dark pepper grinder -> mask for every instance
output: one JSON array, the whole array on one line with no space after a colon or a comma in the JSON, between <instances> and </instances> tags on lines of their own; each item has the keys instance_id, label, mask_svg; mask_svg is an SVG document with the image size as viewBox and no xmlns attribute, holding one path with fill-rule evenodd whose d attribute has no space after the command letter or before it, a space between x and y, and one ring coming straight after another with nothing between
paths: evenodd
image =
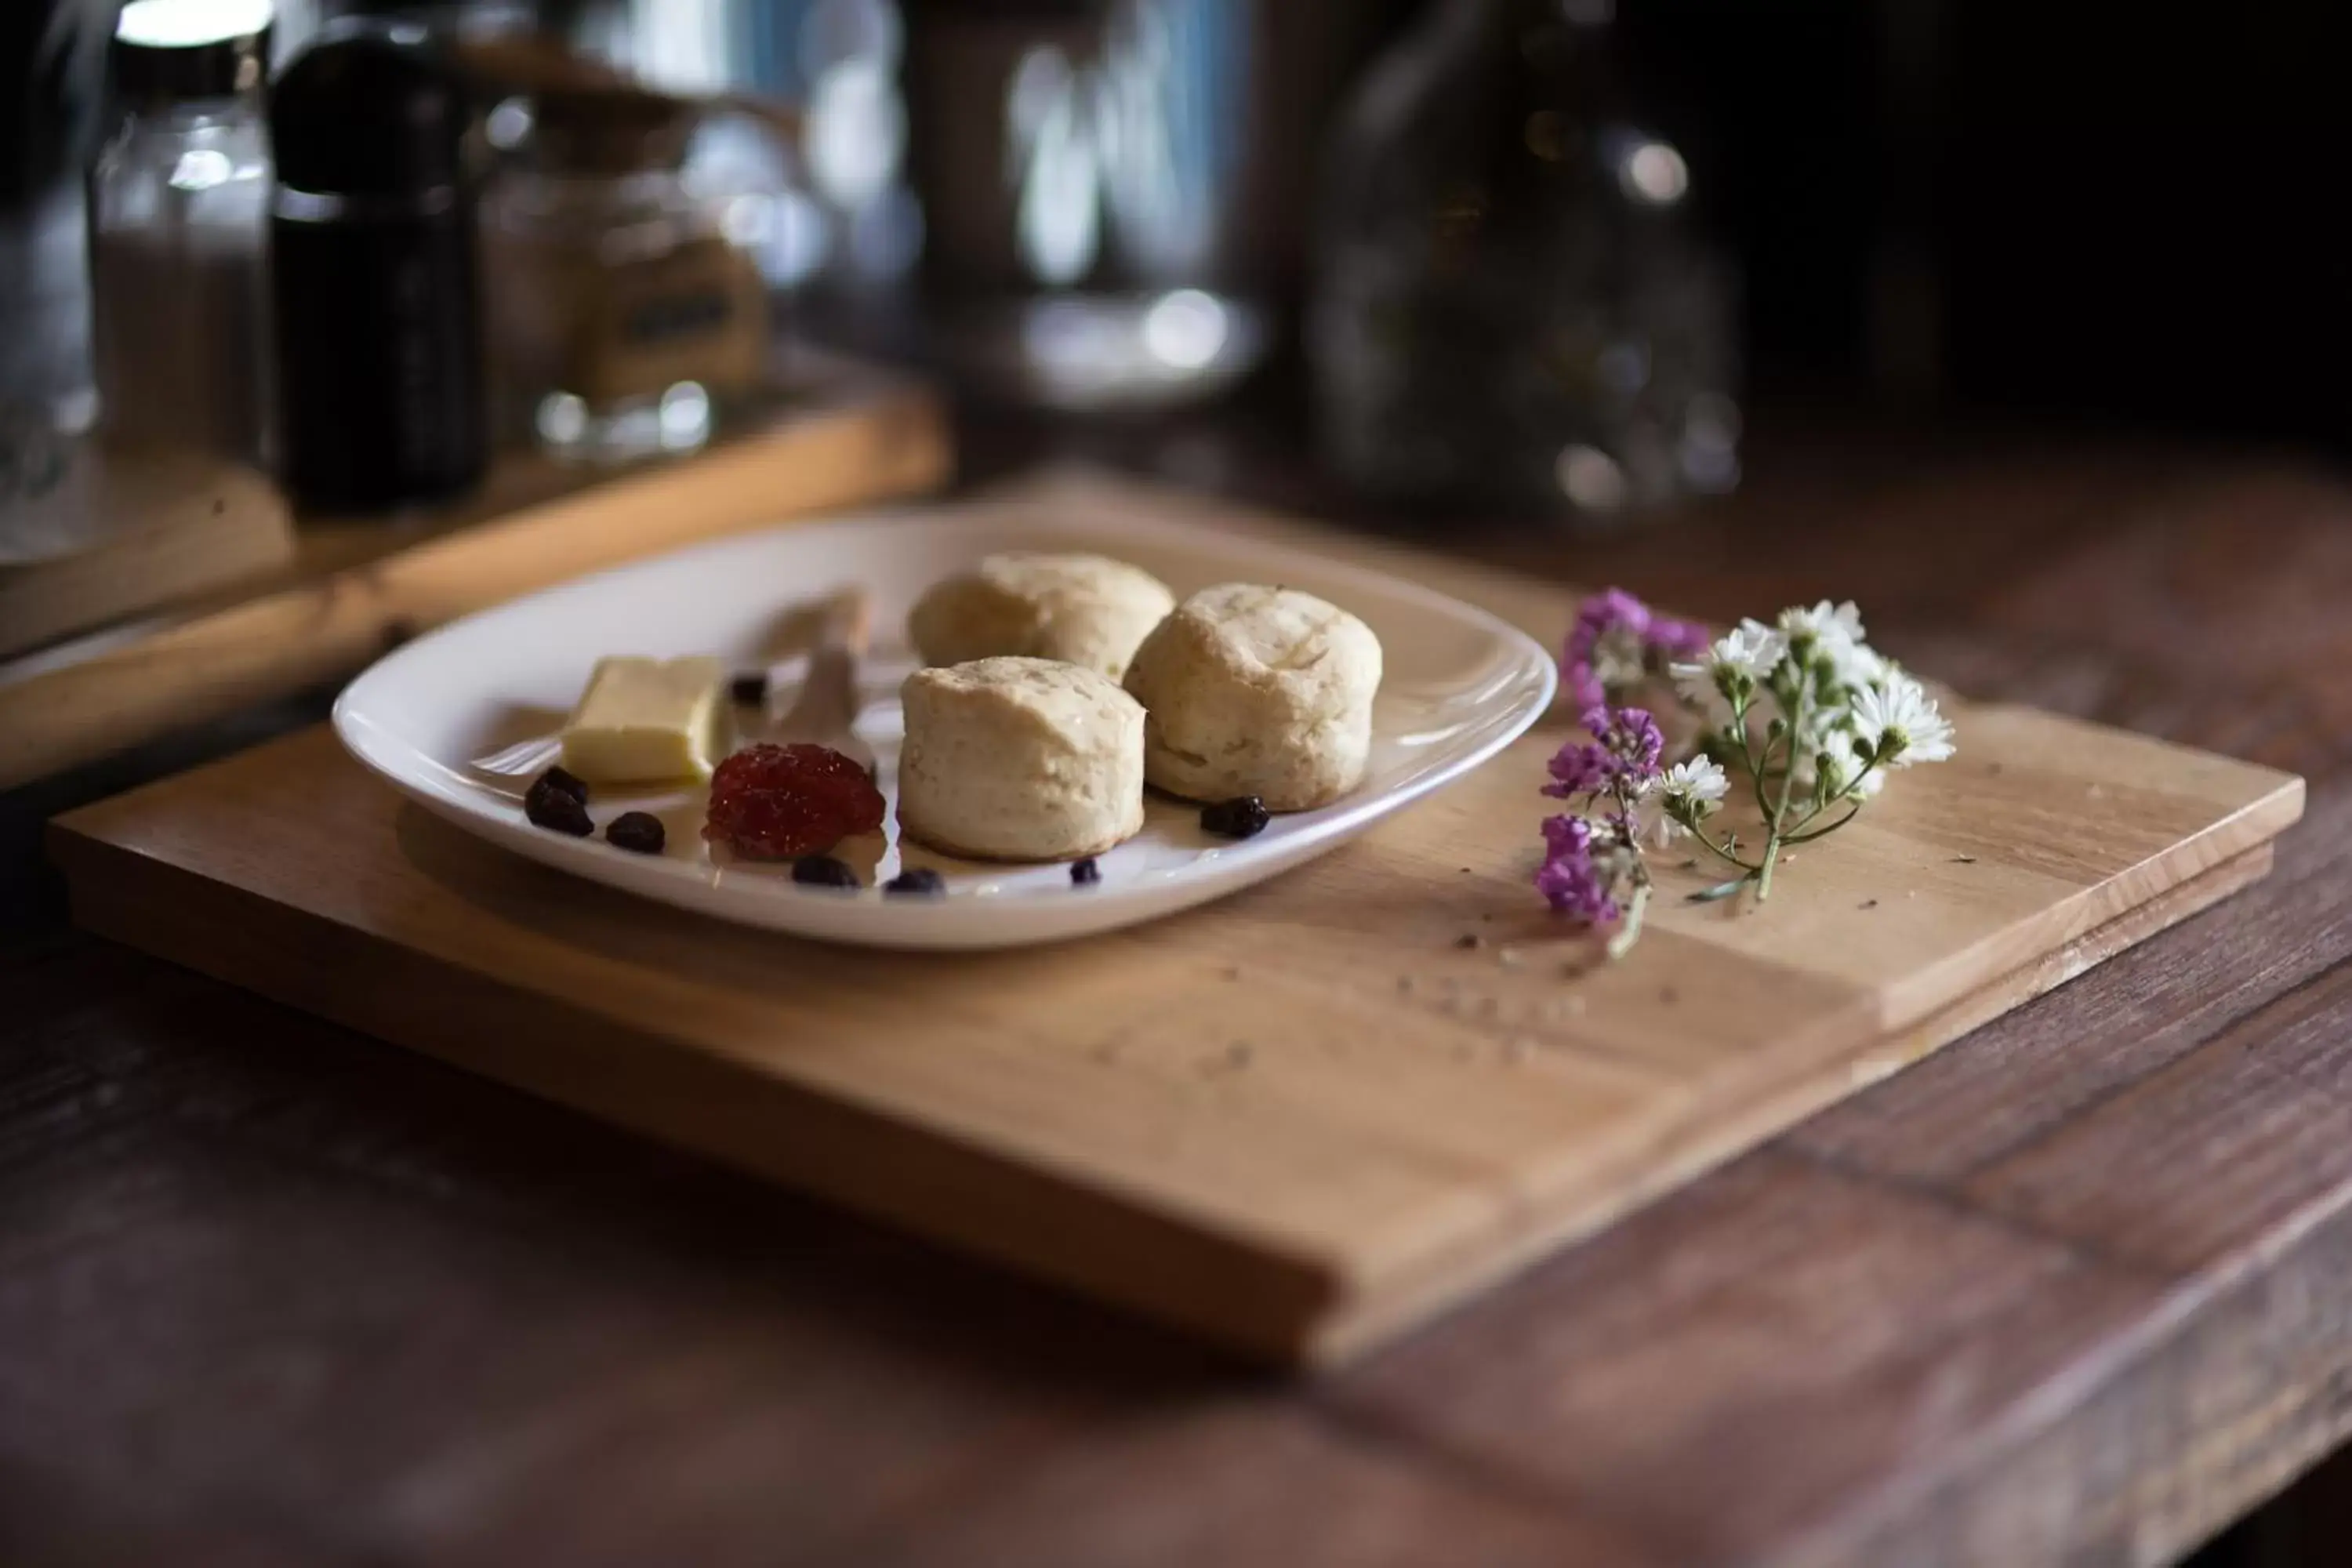
<instances>
[{"instance_id":1,"label":"dark pepper grinder","mask_svg":"<svg viewBox=\"0 0 2352 1568\"><path fill-rule=\"evenodd\" d=\"M299 508L334 512L373 512L448 499L475 486L488 468L488 436L475 245L475 199L465 152L469 107L464 85L417 28L357 22L331 29L286 68L270 94L270 133L279 155L270 225L285 483Z\"/></svg>"}]
</instances>

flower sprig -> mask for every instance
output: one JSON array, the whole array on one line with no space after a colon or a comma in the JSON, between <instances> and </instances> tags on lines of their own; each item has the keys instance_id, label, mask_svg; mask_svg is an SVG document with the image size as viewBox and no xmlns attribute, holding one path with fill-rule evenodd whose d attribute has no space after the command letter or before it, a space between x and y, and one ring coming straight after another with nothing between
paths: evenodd
<instances>
[{"instance_id":1,"label":"flower sprig","mask_svg":"<svg viewBox=\"0 0 2352 1568\"><path fill-rule=\"evenodd\" d=\"M1790 607L1771 626L1748 619L1709 643L1703 629L1656 616L1633 596L1612 589L1583 605L1563 656L1563 674L1573 695L1629 691L1657 675L1661 654L1678 699L1698 723L1694 753L1664 766L1664 737L1651 711L1591 701L1582 717L1588 740L1568 743L1551 760L1545 795L1580 803L1580 814L1550 816L1542 825L1547 851L1535 882L1554 909L1595 925L1621 922L1608 947L1618 957L1637 940L1653 885L1643 850L1687 835L1740 875L1693 897L1709 900L1752 889L1759 903L1769 898L1775 868L1784 850L1825 837L1850 824L1895 772L1953 755L1953 729L1918 681L1867 646L1859 610L1850 602ZM1751 789L1764 839L1751 856L1735 834L1711 831L1737 775Z\"/></svg>"},{"instance_id":2,"label":"flower sprig","mask_svg":"<svg viewBox=\"0 0 2352 1568\"><path fill-rule=\"evenodd\" d=\"M1595 926L1622 921L1609 947L1615 957L1637 941L1653 885L1641 849L1643 803L1658 792L1664 737L1650 713L1643 710L1594 705L1581 721L1591 740L1564 745L1548 764L1553 781L1541 789L1546 795L1582 804L1582 814L1549 816L1541 824L1548 853L1535 878L1537 887L1555 909Z\"/></svg>"},{"instance_id":3,"label":"flower sprig","mask_svg":"<svg viewBox=\"0 0 2352 1568\"><path fill-rule=\"evenodd\" d=\"M1775 867L1783 849L1822 838L1849 825L1895 771L1953 755L1952 729L1918 681L1867 647L1855 605L1822 603L1783 610L1775 627L1747 620L1713 644L1703 659L1677 663L1672 669L1683 696L1703 712L1707 727L1702 743L1717 761L1745 772L1764 820L1765 843L1751 860L1729 839L1716 839L1694 814L1677 818L1703 847L1743 874L1715 892L1723 894L1751 884L1759 901L1769 898Z\"/></svg>"}]
</instances>

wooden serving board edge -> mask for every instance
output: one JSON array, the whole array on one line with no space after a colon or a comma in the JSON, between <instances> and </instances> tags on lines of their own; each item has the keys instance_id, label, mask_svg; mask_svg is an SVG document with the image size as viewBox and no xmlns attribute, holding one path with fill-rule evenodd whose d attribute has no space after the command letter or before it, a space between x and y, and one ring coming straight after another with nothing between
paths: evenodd
<instances>
[{"instance_id":1,"label":"wooden serving board edge","mask_svg":"<svg viewBox=\"0 0 2352 1568\"><path fill-rule=\"evenodd\" d=\"M891 380L845 393L761 432L686 460L651 467L450 529L418 531L396 523L347 524L305 533L296 579L0 663L0 790L26 783L150 739L355 672L404 637L556 582L726 533L825 510L923 493L952 472L951 437L940 402L924 385Z\"/></svg>"},{"instance_id":2,"label":"wooden serving board edge","mask_svg":"<svg viewBox=\"0 0 2352 1568\"><path fill-rule=\"evenodd\" d=\"M1311 1259L1275 1256L1107 1193L1055 1183L1006 1157L649 1037L520 988L83 833L69 817L50 825L51 853L67 877L76 921L88 930L370 1035L806 1192L961 1249L992 1258L1266 1360L1288 1363L1336 1363L1485 1289L1819 1110L2262 879L2273 861L2268 840L2239 851L1899 1031L1839 1053L1661 1159L1654 1145L1623 1156L1643 1179L1596 1202L1521 1220L1506 1243L1483 1236L1465 1257L1444 1257L1367 1291ZM552 1028L570 1032L579 1047L560 1073L509 1041ZM653 1100L636 1089L648 1076L667 1077L673 1087ZM652 1053L664 1058L662 1076L627 1070ZM850 1184L837 1175L853 1160L862 1175ZM957 1194L952 1205L925 1201L940 1190Z\"/></svg>"}]
</instances>

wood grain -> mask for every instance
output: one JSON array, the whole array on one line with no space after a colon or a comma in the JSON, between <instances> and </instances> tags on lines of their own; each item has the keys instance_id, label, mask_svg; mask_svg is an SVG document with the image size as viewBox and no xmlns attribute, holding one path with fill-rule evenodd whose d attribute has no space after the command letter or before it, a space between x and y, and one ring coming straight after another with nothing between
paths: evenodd
<instances>
[{"instance_id":1,"label":"wood grain","mask_svg":"<svg viewBox=\"0 0 2352 1568\"><path fill-rule=\"evenodd\" d=\"M907 384L866 383L800 409L773 426L677 465L656 467L581 489L541 462L511 472L470 508L416 522L306 523L298 557L284 577L263 590L0 670L0 787L25 783L148 738L355 672L394 642L446 620L553 582L685 543L808 511L922 491L944 479L950 461L938 410L928 393Z\"/></svg>"},{"instance_id":2,"label":"wood grain","mask_svg":"<svg viewBox=\"0 0 2352 1568\"><path fill-rule=\"evenodd\" d=\"M1928 1568L2168 1563L2286 1485L2346 1435L2352 1225L2308 1190L2216 1182L2197 1221L2196 1266L2157 1275L2099 1257L2096 1240L2019 1236L2072 1257L2036 1275L1954 1182L2098 1109L2227 1029L2252 1057L2327 1049L2325 1027L2273 1028L2273 1000L2352 959L2352 735L2338 665L2300 655L2342 616L2327 530L2352 526L2352 486L2273 456L1857 437L1802 444L1768 428L1738 501L1606 544L1465 525L1457 543L1550 575L1627 585L1712 614L1829 593L1860 597L1889 649L1972 693L2058 709L2309 773L2319 786L2267 880L2102 964L1359 1364L1307 1384L1245 1376L1172 1337L114 944L45 930L0 965L0 1556L12 1563L445 1565L664 1561L835 1568L971 1559L1057 1565L1516 1561ZM1773 1243L1827 1305L1721 1315L1642 1380L1622 1374L1622 1341L1568 1331L1641 1292L1699 1310L1678 1280L1773 1224L1766 1178L1818 1223ZM1879 1300L1927 1304L1911 1376L1864 1374L1836 1331ZM1573 1465L1686 1503L1655 1542L1550 1480ZM1906 1273L1938 1269L1945 1247L2060 1297L1975 1289L1945 1312ZM2036 582L2095 557L2119 573L2094 618ZM2249 547L2242 525L2290 487L2314 515ZM1328 491L1238 462L1227 479L1339 512ZM2288 1499L2297 1532L2343 1512L2304 1482ZM1622 1423L1574 1397L1592 1382L1621 1391ZM2193 572L2134 567L2200 537ZM2252 1568L2241 1532L2197 1568ZM2279 1563L2339 1561L2340 1530ZM2183 603L2198 605L2200 636L2167 645ZM1739 1446L1715 1438L1709 1410L1741 1413ZM1843 1432L1893 1434L1891 1463ZM1473 1439L1508 1431L1506 1463ZM2240 649L2225 678L2199 654ZM1871 1363L1906 1364L1883 1336Z\"/></svg>"},{"instance_id":3,"label":"wood grain","mask_svg":"<svg viewBox=\"0 0 2352 1568\"><path fill-rule=\"evenodd\" d=\"M1960 760L1907 775L1857 827L1790 864L1767 914L1684 901L1707 877L1668 863L1649 933L1629 963L1595 968L1529 897L1531 788L1560 731L1548 725L1477 775L1326 862L1191 916L1090 943L963 960L827 951L665 913L498 855L397 804L319 733L297 738L68 818L58 840L83 923L305 1007L1269 1355L1326 1360L1355 1352L2260 875L2268 840L2301 811L2299 780L2024 709L1962 709ZM1568 601L1428 563L1413 574L1454 578L1521 620L1565 624ZM1009 505L1151 509L1150 492L1064 487Z\"/></svg>"}]
</instances>

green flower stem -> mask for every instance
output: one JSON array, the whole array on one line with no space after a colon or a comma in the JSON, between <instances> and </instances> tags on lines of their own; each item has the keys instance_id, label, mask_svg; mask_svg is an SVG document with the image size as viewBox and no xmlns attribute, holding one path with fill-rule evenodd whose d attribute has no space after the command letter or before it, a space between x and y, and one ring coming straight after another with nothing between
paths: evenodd
<instances>
[{"instance_id":1,"label":"green flower stem","mask_svg":"<svg viewBox=\"0 0 2352 1568\"><path fill-rule=\"evenodd\" d=\"M1708 837L1705 831L1693 824L1685 824L1688 830L1698 842L1719 858L1752 875L1758 868Z\"/></svg>"},{"instance_id":2,"label":"green flower stem","mask_svg":"<svg viewBox=\"0 0 2352 1568\"><path fill-rule=\"evenodd\" d=\"M1773 873L1783 841L1784 827L1796 772L1796 748L1801 736L1811 677L1801 677L1786 723L1783 739L1787 757L1777 797L1771 804L1768 816L1768 837L1756 875L1756 895L1759 904L1769 899Z\"/></svg>"},{"instance_id":3,"label":"green flower stem","mask_svg":"<svg viewBox=\"0 0 2352 1568\"><path fill-rule=\"evenodd\" d=\"M1835 800L1818 804L1789 829L1782 838L1785 845L1807 843L1836 831L1858 816L1864 803L1860 798L1853 797L1851 792L1880 766L1874 759L1847 785L1847 792ZM1849 808L1845 816L1818 829L1809 832L1802 831L1832 805L1843 801Z\"/></svg>"},{"instance_id":4,"label":"green flower stem","mask_svg":"<svg viewBox=\"0 0 2352 1568\"><path fill-rule=\"evenodd\" d=\"M1860 803L1855 803L1845 816L1818 829L1800 834L1794 834L1784 840L1785 844L1791 847L1811 842L1827 836L1850 823L1860 813Z\"/></svg>"},{"instance_id":5,"label":"green flower stem","mask_svg":"<svg viewBox=\"0 0 2352 1568\"><path fill-rule=\"evenodd\" d=\"M1612 961L1622 957L1634 944L1641 935L1645 910L1651 895L1651 886L1645 879L1636 886L1630 899L1619 929L1611 936L1606 948L1607 955Z\"/></svg>"}]
</instances>

